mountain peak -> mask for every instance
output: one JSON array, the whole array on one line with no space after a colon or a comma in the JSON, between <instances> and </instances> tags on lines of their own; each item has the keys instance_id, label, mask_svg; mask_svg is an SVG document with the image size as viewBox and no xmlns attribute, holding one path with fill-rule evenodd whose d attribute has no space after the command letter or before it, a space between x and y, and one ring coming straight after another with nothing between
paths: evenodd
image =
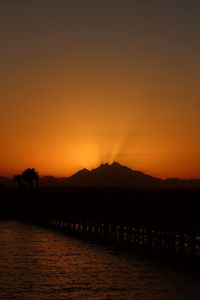
<instances>
[{"instance_id":1,"label":"mountain peak","mask_svg":"<svg viewBox=\"0 0 200 300\"><path fill-rule=\"evenodd\" d=\"M121 164L115 161L111 164L109 165L112 166L118 166L123 167Z\"/></svg>"},{"instance_id":2,"label":"mountain peak","mask_svg":"<svg viewBox=\"0 0 200 300\"><path fill-rule=\"evenodd\" d=\"M95 168L97 169L101 167L110 167L108 168L117 167L123 167L121 168L125 167L123 166L119 163L115 161L111 163L102 163L99 167Z\"/></svg>"},{"instance_id":3,"label":"mountain peak","mask_svg":"<svg viewBox=\"0 0 200 300\"><path fill-rule=\"evenodd\" d=\"M141 187L139 188L155 186L160 180L152 177L141 172L133 170L115 161L111 164L107 163L102 163L99 167L95 168L90 171L84 169L71 176L69 179L69 183L74 186L94 186L99 187L97 186L106 187Z\"/></svg>"},{"instance_id":4,"label":"mountain peak","mask_svg":"<svg viewBox=\"0 0 200 300\"><path fill-rule=\"evenodd\" d=\"M120 164L120 163L113 161L115 162L109 163L103 163L97 167L91 170L90 172L109 172L116 171L116 169L120 171L121 170L125 168L125 167Z\"/></svg>"}]
</instances>

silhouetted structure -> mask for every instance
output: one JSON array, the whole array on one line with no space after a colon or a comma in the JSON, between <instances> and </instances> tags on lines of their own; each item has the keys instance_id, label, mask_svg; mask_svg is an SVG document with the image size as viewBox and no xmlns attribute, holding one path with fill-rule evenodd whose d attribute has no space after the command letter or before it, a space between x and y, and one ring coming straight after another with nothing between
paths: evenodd
<instances>
[{"instance_id":1,"label":"silhouetted structure","mask_svg":"<svg viewBox=\"0 0 200 300\"><path fill-rule=\"evenodd\" d=\"M52 228L71 234L95 240L122 247L125 249L142 252L142 253L166 255L170 257L174 256L181 259L186 260L186 262L199 262L200 256L199 226L183 226L179 227L169 226L157 226L137 224L133 225L133 224L102 222L96 222L89 220L67 220L63 217L58 219L52 219L47 225Z\"/></svg>"},{"instance_id":2,"label":"silhouetted structure","mask_svg":"<svg viewBox=\"0 0 200 300\"><path fill-rule=\"evenodd\" d=\"M24 184L27 184L29 186L33 189L38 189L39 187L39 176L38 171L37 171L33 168L27 168L29 169L24 170L20 176L20 174L16 175L13 176L13 180L17 183L19 188Z\"/></svg>"},{"instance_id":3,"label":"silhouetted structure","mask_svg":"<svg viewBox=\"0 0 200 300\"><path fill-rule=\"evenodd\" d=\"M39 176L38 171L37 171L33 168L29 168L27 169L23 172L21 176L22 176L22 178L26 183L30 185L33 190L34 186L37 190L39 186Z\"/></svg>"}]
</instances>

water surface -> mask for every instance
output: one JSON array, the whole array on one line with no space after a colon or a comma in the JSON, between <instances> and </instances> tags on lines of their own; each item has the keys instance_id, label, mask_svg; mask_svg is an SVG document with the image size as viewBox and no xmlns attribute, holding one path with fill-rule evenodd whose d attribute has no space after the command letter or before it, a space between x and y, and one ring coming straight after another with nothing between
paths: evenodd
<instances>
[{"instance_id":1,"label":"water surface","mask_svg":"<svg viewBox=\"0 0 200 300\"><path fill-rule=\"evenodd\" d=\"M62 234L35 226L9 221L0 221L0 299L41 300L52 300L59 299L66 300L71 299L75 300L88 299L114 299L118 300L125 299L141 299L143 300L156 299L160 300L167 299L193 300L200 299L200 272L184 271L157 261L144 259L121 252L117 252L105 246L100 246L66 236Z\"/></svg>"}]
</instances>

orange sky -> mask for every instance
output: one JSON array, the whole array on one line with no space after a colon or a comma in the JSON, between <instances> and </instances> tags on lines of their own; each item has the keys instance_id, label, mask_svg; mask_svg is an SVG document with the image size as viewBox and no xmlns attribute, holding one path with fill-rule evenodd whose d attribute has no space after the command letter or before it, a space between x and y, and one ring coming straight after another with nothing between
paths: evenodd
<instances>
[{"instance_id":1,"label":"orange sky","mask_svg":"<svg viewBox=\"0 0 200 300\"><path fill-rule=\"evenodd\" d=\"M0 73L0 101L1 106L0 131L1 146L0 151L0 175L10 176L28 167L36 167L42 175L49 174L59 176L68 176L82 167L93 168L103 162L117 161L128 166L159 177L180 177L185 178L200 177L200 99L199 70L200 22L196 10L200 8L196 0L179 7L179 1L173 1L165 7L158 5L159 1L153 1L151 7L147 2L142 6L133 1L116 1L114 7L103 1L95 4L88 0L82 6L81 1L30 1L31 6L20 0L17 5L14 0L0 4L2 28L0 60L2 67Z\"/></svg>"}]
</instances>

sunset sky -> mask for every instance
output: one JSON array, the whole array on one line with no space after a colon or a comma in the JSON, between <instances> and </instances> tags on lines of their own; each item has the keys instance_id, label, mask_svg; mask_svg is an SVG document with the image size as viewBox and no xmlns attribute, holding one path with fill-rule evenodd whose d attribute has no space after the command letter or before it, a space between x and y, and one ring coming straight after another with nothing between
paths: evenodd
<instances>
[{"instance_id":1,"label":"sunset sky","mask_svg":"<svg viewBox=\"0 0 200 300\"><path fill-rule=\"evenodd\" d=\"M0 0L0 175L11 176L28 167L36 167L41 175L67 176L84 167L93 168L104 162L117 162L158 177L179 177L183 178L200 177L200 0L194 0L37 0Z\"/></svg>"}]
</instances>

